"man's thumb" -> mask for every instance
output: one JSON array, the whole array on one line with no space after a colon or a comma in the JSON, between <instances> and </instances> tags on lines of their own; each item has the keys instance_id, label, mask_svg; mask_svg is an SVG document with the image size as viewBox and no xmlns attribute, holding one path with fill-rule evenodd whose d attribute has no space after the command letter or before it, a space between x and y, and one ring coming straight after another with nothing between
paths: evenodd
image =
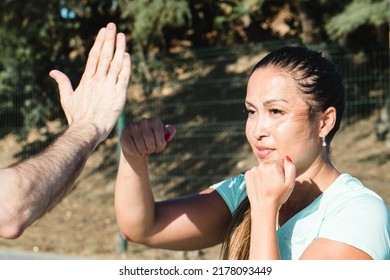
<instances>
[{"instance_id":1,"label":"man's thumb","mask_svg":"<svg viewBox=\"0 0 390 280\"><path fill-rule=\"evenodd\" d=\"M69 79L65 74L58 70L52 70L51 72L50 70L49 76L54 79L57 83L59 90L61 98L65 98L72 93L73 93L73 89L71 83Z\"/></svg>"}]
</instances>

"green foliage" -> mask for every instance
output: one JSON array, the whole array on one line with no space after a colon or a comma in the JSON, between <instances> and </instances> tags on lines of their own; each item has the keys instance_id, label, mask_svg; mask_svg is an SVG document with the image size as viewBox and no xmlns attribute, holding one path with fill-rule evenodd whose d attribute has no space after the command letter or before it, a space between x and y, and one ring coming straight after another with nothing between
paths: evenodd
<instances>
[{"instance_id":1,"label":"green foliage","mask_svg":"<svg viewBox=\"0 0 390 280\"><path fill-rule=\"evenodd\" d=\"M0 130L0 136L8 133L11 129L23 138L29 129L41 127L49 120L60 117L64 121L62 110L60 106L56 84L48 75L49 71L56 68L61 70L69 76L75 86L78 82L91 44L98 29L117 16L113 7L112 1L87 0L75 1L51 0L18 1L4 0L0 3Z\"/></svg>"},{"instance_id":2,"label":"green foliage","mask_svg":"<svg viewBox=\"0 0 390 280\"><path fill-rule=\"evenodd\" d=\"M262 14L261 8L266 0L255 0L209 1L180 0L119 0L119 4L121 9L121 17L127 24L131 38L132 44L139 44L145 49L151 49L156 46L166 52L170 46L172 40L186 40L191 42L192 46L196 47L203 46L212 46L224 44L233 44L237 42L244 41L245 33L244 29L255 23L252 19L257 18Z\"/></svg>"},{"instance_id":3,"label":"green foliage","mask_svg":"<svg viewBox=\"0 0 390 280\"><path fill-rule=\"evenodd\" d=\"M46 1L37 1L24 3L20 1L12 1L6 0L1 3L0 16L1 25L0 30L0 98L2 102L0 106L1 126L1 135L8 133L11 129L23 138L29 129L42 126L49 119L53 117L54 113L52 109L54 102L58 103L58 98L53 87L48 81L48 75L53 59L60 49L60 43L54 33L55 22L60 22L50 10L59 8L55 5Z\"/></svg>"},{"instance_id":4,"label":"green foliage","mask_svg":"<svg viewBox=\"0 0 390 280\"><path fill-rule=\"evenodd\" d=\"M143 85L146 94L151 94L153 90L170 78L174 73L160 62L172 51L186 48L219 47L243 43L260 42L278 38L271 29L272 22L278 17L278 23L294 30L288 34L302 35L302 26L306 26L305 32L314 34L317 30L326 44L328 38L337 39L347 35L361 26L376 27L386 23L388 7L386 0L324 0L308 1L278 0L143 0L39 0L29 1L1 0L0 8L0 136L6 133L12 119L15 123L11 126L20 128L20 134L34 127L40 127L48 120L60 117L64 120L58 98L56 84L47 76L50 70L56 68L66 73L75 86L78 82L90 48L99 29L110 21L116 22L121 30L128 35L128 49L132 54L133 64L132 81ZM290 16L282 19L278 16L284 13Z\"/></svg>"},{"instance_id":5,"label":"green foliage","mask_svg":"<svg viewBox=\"0 0 390 280\"><path fill-rule=\"evenodd\" d=\"M388 1L386 0L379 1L371 0L354 0L346 6L342 12L334 16L326 25L326 29L327 33L331 39L336 39L354 31L358 28L363 25L367 25L379 26L387 22L388 16Z\"/></svg>"},{"instance_id":6,"label":"green foliage","mask_svg":"<svg viewBox=\"0 0 390 280\"><path fill-rule=\"evenodd\" d=\"M5 31L3 28L0 28L0 56L1 58L0 65L0 126L1 124L0 136L9 132L12 130L17 132L21 137L25 136L28 127L36 127L42 124L47 114L39 111L40 106L45 104L34 104L38 106L31 106L34 102L36 91L35 85L36 73L34 63L36 58L32 46L28 44L27 38L19 36L16 32ZM35 113L34 118L29 112Z\"/></svg>"},{"instance_id":7,"label":"green foliage","mask_svg":"<svg viewBox=\"0 0 390 280\"><path fill-rule=\"evenodd\" d=\"M233 1L229 1L219 3L219 7L222 12L216 16L215 23L216 21L217 26L222 26L226 23L236 22L237 20L241 21L244 26L249 24L247 16L251 15L261 13L261 8L265 1L263 0L257 1L259 0L245 0L243 1L237 0Z\"/></svg>"},{"instance_id":8,"label":"green foliage","mask_svg":"<svg viewBox=\"0 0 390 280\"><path fill-rule=\"evenodd\" d=\"M164 41L164 31L169 28L176 28L188 25L191 20L191 15L188 4L188 1L184 0L120 0L119 2L122 9L122 18L130 19L132 25L131 30L131 34L135 43L140 44L144 47L156 40Z\"/></svg>"},{"instance_id":9,"label":"green foliage","mask_svg":"<svg viewBox=\"0 0 390 280\"><path fill-rule=\"evenodd\" d=\"M262 12L262 7L264 4L265 0L243 0L245 1L236 0L234 1L219 1L215 2L214 7L216 14L214 22L215 32L218 36L218 41L225 43L231 44L237 41L245 41L248 35L245 30L245 29L254 24L253 18L259 17L263 19L265 18ZM259 30L260 26L258 26Z\"/></svg>"}]
</instances>

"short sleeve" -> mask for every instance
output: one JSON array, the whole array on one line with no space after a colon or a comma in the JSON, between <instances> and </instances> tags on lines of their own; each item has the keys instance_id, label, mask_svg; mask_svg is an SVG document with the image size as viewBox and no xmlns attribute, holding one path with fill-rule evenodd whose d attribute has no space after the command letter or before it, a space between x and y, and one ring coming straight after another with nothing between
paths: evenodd
<instances>
[{"instance_id":1,"label":"short sleeve","mask_svg":"<svg viewBox=\"0 0 390 280\"><path fill-rule=\"evenodd\" d=\"M324 217L324 220L319 233L319 237L325 238L348 244L357 248L367 253L374 259L390 259L390 226L389 211L383 200L376 196L367 194L367 193L350 200L346 200L342 207L334 209Z\"/></svg>"},{"instance_id":2,"label":"short sleeve","mask_svg":"<svg viewBox=\"0 0 390 280\"><path fill-rule=\"evenodd\" d=\"M211 186L211 188L215 189L221 196L224 200L228 207L231 213L233 214L240 204L246 197L246 189L245 184L244 175L237 175L239 176L232 177L228 179L218 183Z\"/></svg>"}]
</instances>

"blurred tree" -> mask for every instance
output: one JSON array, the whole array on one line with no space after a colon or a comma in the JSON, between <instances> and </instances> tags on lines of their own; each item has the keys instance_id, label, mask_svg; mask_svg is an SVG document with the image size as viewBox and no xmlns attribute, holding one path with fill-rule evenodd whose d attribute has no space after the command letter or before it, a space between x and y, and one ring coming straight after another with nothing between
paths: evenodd
<instances>
[{"instance_id":1,"label":"blurred tree","mask_svg":"<svg viewBox=\"0 0 390 280\"><path fill-rule=\"evenodd\" d=\"M40 126L47 117L51 115L52 103L57 96L48 91L47 79L42 79L42 75L46 78L50 66L42 61L50 62L60 51L61 46L57 35L55 25L61 22L56 14L52 10L60 11L58 1L47 2L43 1L25 2L19 1L3 0L0 7L0 70L0 87L1 109L0 113L2 130L11 125L15 128L19 128L19 134L24 135L26 131L24 128Z\"/></svg>"},{"instance_id":2,"label":"blurred tree","mask_svg":"<svg viewBox=\"0 0 390 280\"><path fill-rule=\"evenodd\" d=\"M165 49L166 49L168 43L166 39L168 33L172 30L177 30L188 25L191 18L188 2L187 0L138 0L134 1L130 0L118 0L122 8L122 14L121 16L129 21L130 25L131 36L135 44L139 44L144 47L151 45L157 45Z\"/></svg>"},{"instance_id":3,"label":"blurred tree","mask_svg":"<svg viewBox=\"0 0 390 280\"><path fill-rule=\"evenodd\" d=\"M148 85L150 90L165 76L160 74L165 70L159 60L167 54L189 48L224 46L248 42L259 42L271 39L300 38L304 43L311 44L328 43L332 41L349 45L365 46L369 43L387 44L387 0L217 0L39 0L29 1L1 0L0 7L0 120L2 131L10 114L22 128L41 126L47 120L58 117L62 112L58 105L58 94L55 85L47 75L50 69L59 68L68 74L74 84L78 82L88 51L99 28L111 21L117 22L121 31L128 33L129 49L133 55L134 62L133 79ZM23 79L34 81L34 89L29 85L33 84Z\"/></svg>"},{"instance_id":4,"label":"blurred tree","mask_svg":"<svg viewBox=\"0 0 390 280\"><path fill-rule=\"evenodd\" d=\"M257 25L261 29L260 23L261 7L265 0L239 0L223 1L205 0L201 1L191 0L119 0L122 12L122 17L127 24L127 28L131 34L131 39L134 44L139 44L144 48L148 49L159 48L163 53L167 53L173 45L176 47L184 43L183 47L203 47L234 44L240 42L249 41L247 29L252 25Z\"/></svg>"},{"instance_id":5,"label":"blurred tree","mask_svg":"<svg viewBox=\"0 0 390 280\"><path fill-rule=\"evenodd\" d=\"M385 31L388 27L389 0L353 0L343 6L339 13L335 14L325 25L325 29L330 39L335 40L342 44L359 46L371 46L379 44L387 44L387 38L388 32Z\"/></svg>"},{"instance_id":6,"label":"blurred tree","mask_svg":"<svg viewBox=\"0 0 390 280\"><path fill-rule=\"evenodd\" d=\"M201 1L193 0L118 0L122 12L121 16L123 21L122 30L128 30L130 44L133 48L133 59L137 67L133 68L133 78L144 85L145 92L148 96L162 81L164 75L160 75L163 70L162 64L158 63L159 59L164 58L167 54L189 48L199 48L233 44L253 41L259 38L263 39L267 36L261 36L262 30L260 23L261 19L257 14L261 11L262 0L235 0L225 1L205 0ZM165 74L170 72L165 70Z\"/></svg>"},{"instance_id":7,"label":"blurred tree","mask_svg":"<svg viewBox=\"0 0 390 280\"><path fill-rule=\"evenodd\" d=\"M165 54L171 50L181 46L197 48L260 41L290 37L299 37L305 44L318 44L333 41L345 43L353 38L348 36L364 28L375 35L382 43L387 41L382 34L388 20L388 0L250 0L212 0L197 1L193 0L118 0L122 11L121 16L127 27L131 36L132 43L141 45L144 50L157 48ZM360 43L367 41L362 39Z\"/></svg>"},{"instance_id":8,"label":"blurred tree","mask_svg":"<svg viewBox=\"0 0 390 280\"><path fill-rule=\"evenodd\" d=\"M50 70L56 68L66 73L71 79L73 83L77 85L89 49L99 28L103 26L109 21L118 19L116 1L88 0L73 1L55 0L16 1L12 0L2 0L0 8L0 136L9 132L8 126L12 126L13 132L17 127L19 136L24 137L28 129L44 126L47 120L60 117L64 120L62 111L59 105L56 84L47 76Z\"/></svg>"}]
</instances>

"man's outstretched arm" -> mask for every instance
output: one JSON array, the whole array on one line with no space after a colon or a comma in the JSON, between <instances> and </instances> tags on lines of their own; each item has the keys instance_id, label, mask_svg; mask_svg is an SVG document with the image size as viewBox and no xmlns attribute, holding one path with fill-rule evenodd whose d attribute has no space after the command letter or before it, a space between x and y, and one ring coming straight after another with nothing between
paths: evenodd
<instances>
[{"instance_id":1,"label":"man's outstretched arm","mask_svg":"<svg viewBox=\"0 0 390 280\"><path fill-rule=\"evenodd\" d=\"M101 29L90 52L84 73L77 88L73 90L69 78L63 73L57 70L50 71L50 75L58 84L62 107L65 113L69 126L62 134L41 153L26 160L4 169L0 169L0 237L7 238L18 238L26 228L57 204L69 191L80 174L89 156L100 143L106 139L114 127L124 107L131 66L130 57L126 50L125 36L121 33L117 34L115 24L109 23L106 27Z\"/></svg>"}]
</instances>

